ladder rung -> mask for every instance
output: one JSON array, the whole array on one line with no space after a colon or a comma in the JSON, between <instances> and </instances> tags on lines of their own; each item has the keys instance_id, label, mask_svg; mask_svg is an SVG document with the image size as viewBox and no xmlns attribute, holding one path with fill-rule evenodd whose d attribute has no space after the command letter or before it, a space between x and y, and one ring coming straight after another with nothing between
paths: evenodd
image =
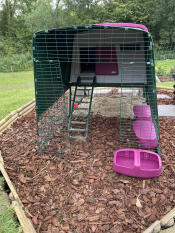
<instances>
[{"instance_id":1,"label":"ladder rung","mask_svg":"<svg viewBox=\"0 0 175 233\"><path fill-rule=\"evenodd\" d=\"M85 125L86 123L87 122L75 121L71 121L71 124L76 124Z\"/></svg>"},{"instance_id":2,"label":"ladder rung","mask_svg":"<svg viewBox=\"0 0 175 233\"><path fill-rule=\"evenodd\" d=\"M87 137L77 136L68 136L73 139L85 140Z\"/></svg>"},{"instance_id":3,"label":"ladder rung","mask_svg":"<svg viewBox=\"0 0 175 233\"><path fill-rule=\"evenodd\" d=\"M77 89L77 91L91 91L93 89Z\"/></svg>"},{"instance_id":4,"label":"ladder rung","mask_svg":"<svg viewBox=\"0 0 175 233\"><path fill-rule=\"evenodd\" d=\"M76 97L86 97L86 95L76 95Z\"/></svg>"},{"instance_id":5,"label":"ladder rung","mask_svg":"<svg viewBox=\"0 0 175 233\"><path fill-rule=\"evenodd\" d=\"M87 117L89 115L85 115L75 114L73 112L72 116L79 117Z\"/></svg>"},{"instance_id":6,"label":"ladder rung","mask_svg":"<svg viewBox=\"0 0 175 233\"><path fill-rule=\"evenodd\" d=\"M78 132L86 132L86 129L72 128L70 128L69 131Z\"/></svg>"},{"instance_id":7,"label":"ladder rung","mask_svg":"<svg viewBox=\"0 0 175 233\"><path fill-rule=\"evenodd\" d=\"M74 110L88 110L90 108L74 108Z\"/></svg>"},{"instance_id":8,"label":"ladder rung","mask_svg":"<svg viewBox=\"0 0 175 233\"><path fill-rule=\"evenodd\" d=\"M82 103L91 103L86 101L81 101L80 105ZM80 102L76 101L74 102L78 104Z\"/></svg>"}]
</instances>

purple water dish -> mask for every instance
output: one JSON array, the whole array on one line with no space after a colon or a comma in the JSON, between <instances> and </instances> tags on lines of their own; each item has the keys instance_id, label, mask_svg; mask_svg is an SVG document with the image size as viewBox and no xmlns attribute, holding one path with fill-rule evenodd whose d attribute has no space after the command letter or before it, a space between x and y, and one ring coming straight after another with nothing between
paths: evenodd
<instances>
[{"instance_id":1,"label":"purple water dish","mask_svg":"<svg viewBox=\"0 0 175 233\"><path fill-rule=\"evenodd\" d=\"M154 125L152 121L138 120L136 120L133 124L133 129L136 135L139 140L140 144L143 148L155 148L158 144L158 142Z\"/></svg>"},{"instance_id":2,"label":"purple water dish","mask_svg":"<svg viewBox=\"0 0 175 233\"><path fill-rule=\"evenodd\" d=\"M122 174L135 177L147 178L151 178L160 176L162 168L162 163L160 157L157 153L150 151L143 150L139 149L121 149L114 152L114 156L113 167L115 171L121 174Z\"/></svg>"},{"instance_id":3,"label":"purple water dish","mask_svg":"<svg viewBox=\"0 0 175 233\"><path fill-rule=\"evenodd\" d=\"M133 107L133 111L137 119L142 120L147 120L152 121L151 110L149 105L136 105Z\"/></svg>"}]
</instances>

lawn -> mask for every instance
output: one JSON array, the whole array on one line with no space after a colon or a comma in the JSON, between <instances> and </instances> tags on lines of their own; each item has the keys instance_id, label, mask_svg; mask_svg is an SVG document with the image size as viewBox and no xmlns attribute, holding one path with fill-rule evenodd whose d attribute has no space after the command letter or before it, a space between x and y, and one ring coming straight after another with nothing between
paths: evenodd
<instances>
[{"instance_id":1,"label":"lawn","mask_svg":"<svg viewBox=\"0 0 175 233\"><path fill-rule=\"evenodd\" d=\"M173 73L175 73L175 59L167 59L165 60L156 60L155 65L155 69L156 73L158 76L162 76L171 75Z\"/></svg>"},{"instance_id":2,"label":"lawn","mask_svg":"<svg viewBox=\"0 0 175 233\"><path fill-rule=\"evenodd\" d=\"M156 85L158 87L169 88L173 88L173 86L175 83L175 82L157 82Z\"/></svg>"},{"instance_id":3,"label":"lawn","mask_svg":"<svg viewBox=\"0 0 175 233\"><path fill-rule=\"evenodd\" d=\"M34 98L34 87L33 72L31 71L25 71L27 72L22 72L4 73L0 73L0 120L4 118L6 116L12 111L17 109Z\"/></svg>"}]
</instances>

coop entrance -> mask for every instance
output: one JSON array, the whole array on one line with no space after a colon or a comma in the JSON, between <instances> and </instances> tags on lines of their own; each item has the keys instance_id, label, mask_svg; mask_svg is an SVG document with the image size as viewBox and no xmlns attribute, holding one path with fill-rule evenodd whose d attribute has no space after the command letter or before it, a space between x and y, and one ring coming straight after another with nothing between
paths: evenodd
<instances>
[{"instance_id":1,"label":"coop entrance","mask_svg":"<svg viewBox=\"0 0 175 233\"><path fill-rule=\"evenodd\" d=\"M82 47L84 48L80 48L80 67L81 73L94 73L95 71L95 64L96 58L95 54L96 48L94 47L90 48L92 47L87 48L89 47Z\"/></svg>"}]
</instances>

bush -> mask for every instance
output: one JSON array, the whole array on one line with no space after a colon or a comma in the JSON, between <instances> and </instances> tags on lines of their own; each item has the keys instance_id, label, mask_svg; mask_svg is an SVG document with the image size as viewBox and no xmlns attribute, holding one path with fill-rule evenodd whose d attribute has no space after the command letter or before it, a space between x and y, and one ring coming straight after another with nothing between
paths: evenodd
<instances>
[{"instance_id":1,"label":"bush","mask_svg":"<svg viewBox=\"0 0 175 233\"><path fill-rule=\"evenodd\" d=\"M29 52L28 52L24 54L20 54L14 55L10 57L4 57L6 58L1 57L0 60L0 72L14 72L23 71L32 70L33 64L32 58L32 54Z\"/></svg>"},{"instance_id":2,"label":"bush","mask_svg":"<svg viewBox=\"0 0 175 233\"><path fill-rule=\"evenodd\" d=\"M156 61L156 63L155 70L157 75L160 76L164 76L171 75L174 71L175 73L175 61L174 59L170 60L172 59L168 59L164 60Z\"/></svg>"}]
</instances>

